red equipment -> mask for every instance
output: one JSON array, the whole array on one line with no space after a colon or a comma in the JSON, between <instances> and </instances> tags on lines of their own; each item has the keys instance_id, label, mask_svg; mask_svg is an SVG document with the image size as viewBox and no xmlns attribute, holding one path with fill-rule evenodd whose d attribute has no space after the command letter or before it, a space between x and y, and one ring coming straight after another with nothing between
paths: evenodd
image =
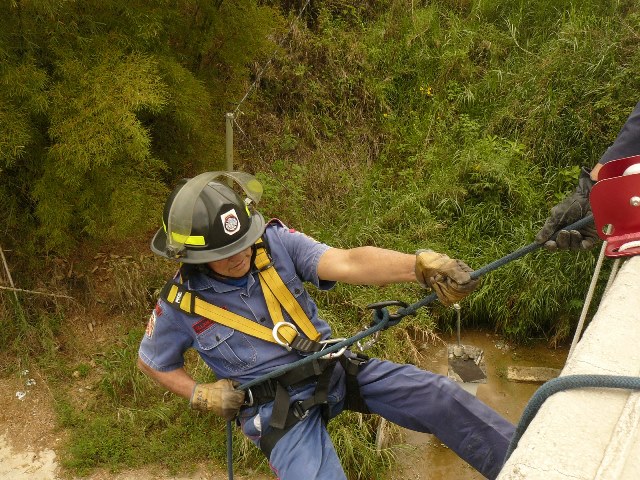
<instances>
[{"instance_id":1,"label":"red equipment","mask_svg":"<svg viewBox=\"0 0 640 480\"><path fill-rule=\"evenodd\" d=\"M640 154L608 162L602 168L599 173L599 180L593 187L590 194L590 202L596 228L600 238L607 241L605 252L606 257L620 257L640 254L640 173L633 172L640 172Z\"/></svg>"}]
</instances>

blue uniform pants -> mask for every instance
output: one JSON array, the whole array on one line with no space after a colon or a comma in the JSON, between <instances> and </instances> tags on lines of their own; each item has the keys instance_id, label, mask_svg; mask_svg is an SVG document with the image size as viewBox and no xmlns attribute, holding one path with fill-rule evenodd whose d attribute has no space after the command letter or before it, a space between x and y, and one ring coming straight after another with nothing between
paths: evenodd
<instances>
[{"instance_id":1,"label":"blue uniform pants","mask_svg":"<svg viewBox=\"0 0 640 480\"><path fill-rule=\"evenodd\" d=\"M446 377L422 370L412 365L397 364L389 361L370 359L361 368L357 378L362 396L369 410L398 425L418 432L431 433L487 478L494 479L501 469L505 455L514 432L514 426L492 409ZM271 467L280 480L337 480L346 478L324 424L318 407L314 407L304 419L298 423L277 442L271 453L270 460ZM247 408L239 415L243 431L258 447L261 434L268 429L273 401L258 407ZM338 363L333 374L329 398L330 416L335 416L343 410L345 391L345 373ZM313 389L307 388L299 391L292 391L291 401L308 398Z\"/></svg>"}]
</instances>

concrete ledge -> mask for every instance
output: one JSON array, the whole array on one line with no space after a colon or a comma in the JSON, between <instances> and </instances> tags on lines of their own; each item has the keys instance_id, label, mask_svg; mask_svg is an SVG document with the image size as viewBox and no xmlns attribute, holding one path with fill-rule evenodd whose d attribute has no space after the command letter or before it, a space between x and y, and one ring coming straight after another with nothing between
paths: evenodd
<instances>
[{"instance_id":1,"label":"concrete ledge","mask_svg":"<svg viewBox=\"0 0 640 480\"><path fill-rule=\"evenodd\" d=\"M520 440L518 447L513 453L498 477L499 480L546 480L563 479L640 480L640 393L614 389L580 389L557 393L546 401ZM640 255L626 260L569 360L560 375L598 374L640 377ZM590 279L584 279L585 291Z\"/></svg>"}]
</instances>

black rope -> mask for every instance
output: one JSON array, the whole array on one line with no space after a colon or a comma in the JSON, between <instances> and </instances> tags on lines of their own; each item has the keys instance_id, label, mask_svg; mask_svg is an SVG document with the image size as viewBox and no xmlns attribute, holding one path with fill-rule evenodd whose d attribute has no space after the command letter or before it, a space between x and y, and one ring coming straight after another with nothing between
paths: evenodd
<instances>
[{"instance_id":1,"label":"black rope","mask_svg":"<svg viewBox=\"0 0 640 480\"><path fill-rule=\"evenodd\" d=\"M226 425L227 443L227 466L228 476L229 480L233 480L233 454L232 447L233 437L232 422L228 421Z\"/></svg>"}]
</instances>

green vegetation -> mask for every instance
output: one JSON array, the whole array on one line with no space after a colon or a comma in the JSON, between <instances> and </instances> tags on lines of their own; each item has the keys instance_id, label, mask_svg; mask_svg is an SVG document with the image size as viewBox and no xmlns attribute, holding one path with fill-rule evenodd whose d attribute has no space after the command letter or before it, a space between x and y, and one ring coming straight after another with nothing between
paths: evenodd
<instances>
[{"instance_id":1,"label":"green vegetation","mask_svg":"<svg viewBox=\"0 0 640 480\"><path fill-rule=\"evenodd\" d=\"M0 207L5 214L3 242L17 287L68 294L76 300L0 291L0 368L4 375L16 372L16 365L34 364L45 374L54 395L61 426L71 431L62 459L71 472L84 474L99 466L115 470L160 461L175 472L199 461L225 462L224 423L187 410L185 402L163 392L135 369L137 345L157 292L174 266L148 255L147 244L159 221L164 198L179 177L223 168L225 113L233 110L255 80L256 88L236 112L235 159L239 169L257 174L266 189L261 211L338 248L368 244L408 251L429 247L463 259L476 269L532 241L552 205L575 187L579 165L593 165L615 136L637 100L640 83L640 8L632 0L377 0L315 0L298 21L294 19L301 2L239 0L123 1L0 0ZM517 342L544 335L552 344L568 340L575 325L594 264L594 253L569 254L538 251L485 277L482 288L464 302L465 321L493 329ZM369 288L340 286L330 293L314 292L322 312L341 337L352 334L368 322L367 303L390 299L412 302L424 295L417 286ZM393 452L374 453L376 420L344 414L329 425L350 478L383 478ZM410 342L450 328L455 318L450 310L435 306L383 333L371 353L400 361L417 361ZM258 451L234 433L236 467L268 470ZM104 338L83 341L88 315L99 319ZM201 379L209 374L193 355L187 368ZM93 386L88 399L73 398L79 381Z\"/></svg>"},{"instance_id":2,"label":"green vegetation","mask_svg":"<svg viewBox=\"0 0 640 480\"><path fill-rule=\"evenodd\" d=\"M1 0L0 9L4 12L0 32L0 116L3 128L0 144L0 205L8 214L5 224L11 228L10 241L23 243L21 253L68 252L85 239L110 240L135 235L155 225L162 206L158 199L167 195L167 184L177 176L219 167L224 144L224 112L218 110L243 92L252 62L259 61L274 48L268 36L277 35L282 19L277 10L245 0L231 2L181 1L91 1L85 2Z\"/></svg>"}]
</instances>

